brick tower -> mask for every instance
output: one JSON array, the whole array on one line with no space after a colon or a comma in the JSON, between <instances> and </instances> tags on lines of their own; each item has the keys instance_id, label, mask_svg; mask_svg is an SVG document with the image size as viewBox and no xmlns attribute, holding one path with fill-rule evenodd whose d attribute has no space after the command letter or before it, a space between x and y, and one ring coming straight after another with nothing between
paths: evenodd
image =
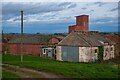
<instances>
[{"instance_id":1,"label":"brick tower","mask_svg":"<svg viewBox=\"0 0 120 80\"><path fill-rule=\"evenodd\" d=\"M88 32L89 30L89 26L88 28L89 24L89 16L87 15L79 15L81 16L76 16L76 25L70 26L69 27L69 33L72 32Z\"/></svg>"}]
</instances>

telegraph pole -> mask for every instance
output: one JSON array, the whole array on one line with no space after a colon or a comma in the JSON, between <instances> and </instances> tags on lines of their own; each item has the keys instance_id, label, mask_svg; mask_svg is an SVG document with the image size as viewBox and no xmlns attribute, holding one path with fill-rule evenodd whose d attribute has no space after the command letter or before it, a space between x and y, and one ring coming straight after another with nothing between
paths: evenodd
<instances>
[{"instance_id":1,"label":"telegraph pole","mask_svg":"<svg viewBox=\"0 0 120 80\"><path fill-rule=\"evenodd\" d=\"M21 11L21 62L23 62L23 43L22 39L23 33L23 11Z\"/></svg>"}]
</instances>

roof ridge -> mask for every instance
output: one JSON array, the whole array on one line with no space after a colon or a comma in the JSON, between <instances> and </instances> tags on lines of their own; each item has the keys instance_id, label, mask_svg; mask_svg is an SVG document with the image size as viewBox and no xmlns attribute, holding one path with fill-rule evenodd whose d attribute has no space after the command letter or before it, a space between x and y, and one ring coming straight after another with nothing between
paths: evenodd
<instances>
[{"instance_id":1,"label":"roof ridge","mask_svg":"<svg viewBox=\"0 0 120 80\"><path fill-rule=\"evenodd\" d=\"M79 38L82 38L88 45L92 46L88 41L81 36L78 35L78 34L77 32L77 36L79 36Z\"/></svg>"},{"instance_id":2,"label":"roof ridge","mask_svg":"<svg viewBox=\"0 0 120 80\"><path fill-rule=\"evenodd\" d=\"M64 39L65 39L73 33L72 31L71 33L67 35L67 36L58 43L58 45L63 42Z\"/></svg>"}]
</instances>

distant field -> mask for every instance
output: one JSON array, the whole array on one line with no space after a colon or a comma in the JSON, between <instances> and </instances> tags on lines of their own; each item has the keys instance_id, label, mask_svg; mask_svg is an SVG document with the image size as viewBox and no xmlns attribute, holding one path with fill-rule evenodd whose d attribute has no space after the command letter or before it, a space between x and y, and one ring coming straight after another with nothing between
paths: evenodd
<instances>
[{"instance_id":1,"label":"distant field","mask_svg":"<svg viewBox=\"0 0 120 80\"><path fill-rule=\"evenodd\" d=\"M117 78L118 76L118 69L115 64L113 65L114 64L96 63L82 63L66 62L62 62L54 60L46 59L34 56L26 55L24 55L24 58L22 64L20 61L20 56L16 55L12 55L9 54L1 56L3 57L3 63L5 63L17 65L26 67L38 70L41 70L51 72L62 75L66 77L73 78Z\"/></svg>"}]
</instances>

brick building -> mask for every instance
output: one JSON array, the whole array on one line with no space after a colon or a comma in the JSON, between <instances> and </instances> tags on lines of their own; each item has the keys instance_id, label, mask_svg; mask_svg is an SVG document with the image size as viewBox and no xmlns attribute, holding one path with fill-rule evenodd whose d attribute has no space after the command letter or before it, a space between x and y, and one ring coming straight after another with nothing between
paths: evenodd
<instances>
[{"instance_id":1,"label":"brick building","mask_svg":"<svg viewBox=\"0 0 120 80\"><path fill-rule=\"evenodd\" d=\"M118 35L112 34L108 34L104 36L110 39L110 40L116 43L115 46L115 48L116 56L120 56L120 37Z\"/></svg>"},{"instance_id":2,"label":"brick building","mask_svg":"<svg viewBox=\"0 0 120 80\"><path fill-rule=\"evenodd\" d=\"M71 33L64 38L64 39L59 42L56 48L57 52L57 60L65 61L82 62L94 62L94 61L102 59L105 60L111 59L115 57L114 54L115 54L114 50L115 52L115 43L111 41L111 40L106 37L105 37L99 33L89 32L89 16L87 15L79 15L81 16L76 16L76 25L73 25L68 27L68 32ZM103 56L100 56L101 55Z\"/></svg>"},{"instance_id":3,"label":"brick building","mask_svg":"<svg viewBox=\"0 0 120 80\"><path fill-rule=\"evenodd\" d=\"M88 32L89 30L89 24L88 26L89 22L89 16L87 15L79 15L81 16L76 16L76 25L69 26L68 29L69 27L68 31L69 33L74 32Z\"/></svg>"},{"instance_id":4,"label":"brick building","mask_svg":"<svg viewBox=\"0 0 120 80\"><path fill-rule=\"evenodd\" d=\"M81 62L93 62L101 58L101 59L106 60L114 58L114 48L115 50L114 45L116 43L114 43L110 40L106 38L100 34L94 33L89 33L89 31L87 35L83 34L85 33L77 32L71 32L70 34L61 41L58 43L57 48L57 60L66 61ZM101 56L98 55L103 55ZM102 48L102 52L101 50Z\"/></svg>"},{"instance_id":5,"label":"brick building","mask_svg":"<svg viewBox=\"0 0 120 80\"><path fill-rule=\"evenodd\" d=\"M21 37L21 35L17 34L19 35L14 36L8 43L7 45L9 46L9 52L12 54L22 54L20 53L27 55L25 54L30 55L35 55L43 57L47 57L55 59L56 53L55 48L56 50L56 44L60 41L62 41L60 40L65 37L58 36L60 37L54 35L36 34L25 34L22 36L22 40ZM23 48L21 51L21 47ZM22 41L22 46L21 44Z\"/></svg>"}]
</instances>

